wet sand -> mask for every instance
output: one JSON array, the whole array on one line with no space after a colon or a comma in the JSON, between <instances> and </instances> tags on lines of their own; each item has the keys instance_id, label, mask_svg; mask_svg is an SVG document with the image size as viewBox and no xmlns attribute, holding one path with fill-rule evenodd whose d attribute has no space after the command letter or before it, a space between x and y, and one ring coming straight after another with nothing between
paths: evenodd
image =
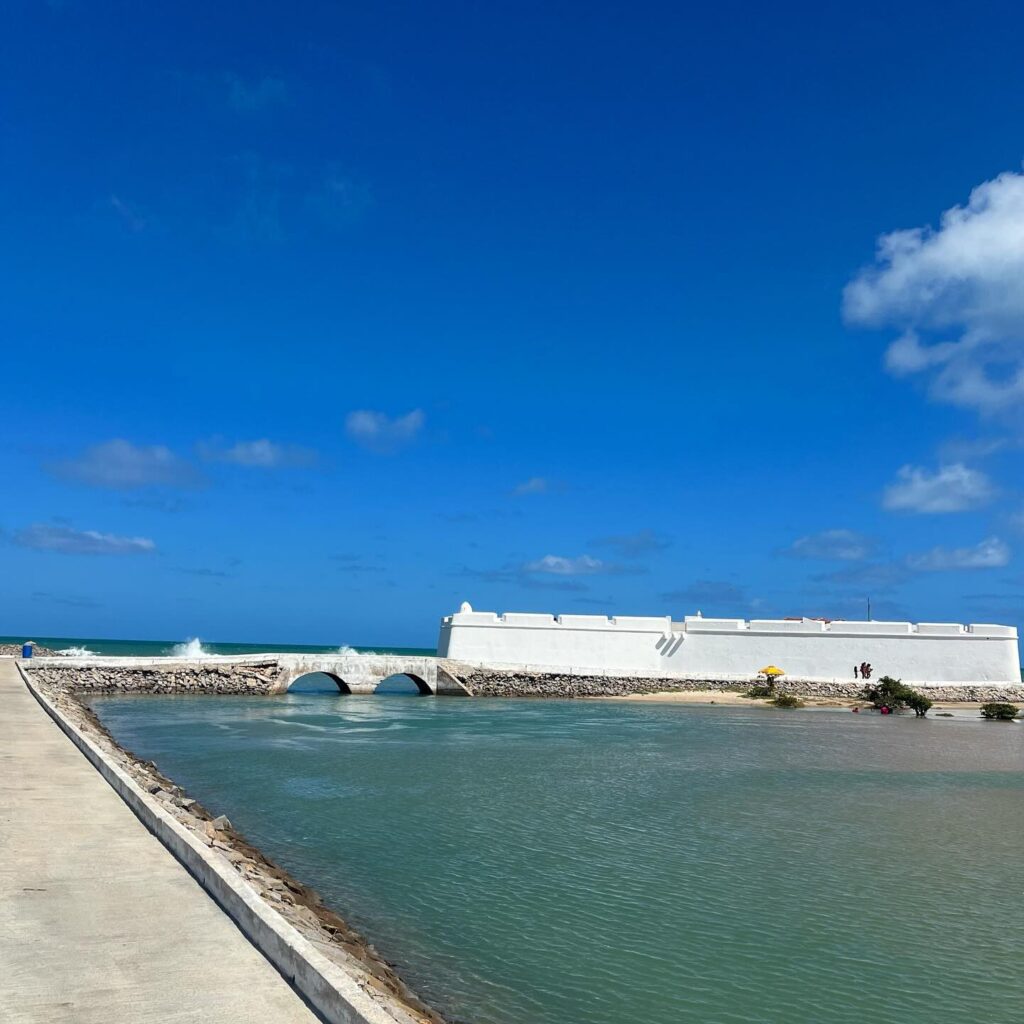
<instances>
[{"instance_id":1,"label":"wet sand","mask_svg":"<svg viewBox=\"0 0 1024 1024\"><path fill-rule=\"evenodd\" d=\"M740 691L702 690L701 691L667 692L587 698L600 700L651 703L667 703L678 704L751 706L772 707L766 699L744 697ZM863 701L847 698L799 696L807 707L858 708L870 709L870 705ZM936 701L930 712L978 710L981 706L980 702Z\"/></svg>"}]
</instances>

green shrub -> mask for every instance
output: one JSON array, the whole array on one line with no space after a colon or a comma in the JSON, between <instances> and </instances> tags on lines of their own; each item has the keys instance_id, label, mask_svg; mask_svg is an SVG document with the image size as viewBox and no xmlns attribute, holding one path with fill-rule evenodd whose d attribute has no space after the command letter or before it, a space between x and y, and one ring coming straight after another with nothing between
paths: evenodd
<instances>
[{"instance_id":1,"label":"green shrub","mask_svg":"<svg viewBox=\"0 0 1024 1024\"><path fill-rule=\"evenodd\" d=\"M997 720L1006 721L1013 720L1019 713L1019 709L1016 705L1005 702L989 702L982 705L980 709L982 717L991 720Z\"/></svg>"},{"instance_id":2,"label":"green shrub","mask_svg":"<svg viewBox=\"0 0 1024 1024\"><path fill-rule=\"evenodd\" d=\"M905 699L906 706L913 710L917 717L924 717L933 705L933 701L924 695L916 691L910 690L909 694Z\"/></svg>"},{"instance_id":3,"label":"green shrub","mask_svg":"<svg viewBox=\"0 0 1024 1024\"><path fill-rule=\"evenodd\" d=\"M742 696L752 699L761 699L773 697L774 691L773 686L769 685L755 685L748 689Z\"/></svg>"},{"instance_id":4,"label":"green shrub","mask_svg":"<svg viewBox=\"0 0 1024 1024\"><path fill-rule=\"evenodd\" d=\"M888 707L896 712L909 708L913 710L918 717L924 717L934 704L929 698L911 688L906 686L899 680L886 676L880 679L876 685L865 685L861 697L877 708Z\"/></svg>"},{"instance_id":5,"label":"green shrub","mask_svg":"<svg viewBox=\"0 0 1024 1024\"><path fill-rule=\"evenodd\" d=\"M782 693L769 702L776 707L781 708L799 708L805 706L805 702L793 695Z\"/></svg>"}]
</instances>

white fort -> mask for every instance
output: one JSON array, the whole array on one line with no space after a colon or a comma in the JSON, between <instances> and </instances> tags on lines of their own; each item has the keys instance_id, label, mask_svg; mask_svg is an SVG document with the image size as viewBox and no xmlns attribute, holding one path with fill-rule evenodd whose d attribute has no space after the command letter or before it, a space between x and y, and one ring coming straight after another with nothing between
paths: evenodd
<instances>
[{"instance_id":1,"label":"white fort","mask_svg":"<svg viewBox=\"0 0 1024 1024\"><path fill-rule=\"evenodd\" d=\"M752 679L762 667L775 664L790 678L820 681L854 681L854 667L869 662L874 680L886 675L919 685L998 683L1021 685L1017 627L1001 625L800 619L756 620L686 616L681 622L666 617L639 617L480 612L465 602L458 612L441 620L438 656L466 663L510 669L520 668L563 673L715 679Z\"/></svg>"}]
</instances>

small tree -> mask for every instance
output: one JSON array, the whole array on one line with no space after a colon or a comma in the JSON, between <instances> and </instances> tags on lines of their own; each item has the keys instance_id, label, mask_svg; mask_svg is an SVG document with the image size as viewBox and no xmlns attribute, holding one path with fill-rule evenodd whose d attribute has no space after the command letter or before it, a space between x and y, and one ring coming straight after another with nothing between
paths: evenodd
<instances>
[{"instance_id":1,"label":"small tree","mask_svg":"<svg viewBox=\"0 0 1024 1024\"><path fill-rule=\"evenodd\" d=\"M918 717L924 717L934 704L929 698L911 688L906 686L899 680L884 675L875 686L866 685L862 692L862 698L868 701L876 708L888 707L896 712L910 707Z\"/></svg>"},{"instance_id":2,"label":"small tree","mask_svg":"<svg viewBox=\"0 0 1024 1024\"><path fill-rule=\"evenodd\" d=\"M925 717L928 711L933 705L933 701L924 695L916 691L911 690L909 696L905 699L907 707L912 709L917 717Z\"/></svg>"},{"instance_id":3,"label":"small tree","mask_svg":"<svg viewBox=\"0 0 1024 1024\"><path fill-rule=\"evenodd\" d=\"M1019 715L1019 709L1016 705L1005 702L989 702L982 705L980 709L982 717L989 720L1011 721Z\"/></svg>"}]
</instances>

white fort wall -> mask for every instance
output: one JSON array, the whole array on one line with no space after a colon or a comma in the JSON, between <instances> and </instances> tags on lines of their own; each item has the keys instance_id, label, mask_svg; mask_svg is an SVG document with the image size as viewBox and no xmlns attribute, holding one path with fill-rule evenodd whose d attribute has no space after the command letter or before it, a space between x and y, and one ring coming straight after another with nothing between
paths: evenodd
<instances>
[{"instance_id":1,"label":"white fort wall","mask_svg":"<svg viewBox=\"0 0 1024 1024\"><path fill-rule=\"evenodd\" d=\"M919 685L957 683L1021 683L1017 630L1011 626L862 621L712 619L688 615L682 623L666 617L617 617L478 612L465 609L441 621L438 656L469 663L505 668L527 667L546 671L714 679L749 679L769 663L778 666L791 678L828 681L854 681L853 667L867 661L873 666L872 679L888 675Z\"/></svg>"}]
</instances>

